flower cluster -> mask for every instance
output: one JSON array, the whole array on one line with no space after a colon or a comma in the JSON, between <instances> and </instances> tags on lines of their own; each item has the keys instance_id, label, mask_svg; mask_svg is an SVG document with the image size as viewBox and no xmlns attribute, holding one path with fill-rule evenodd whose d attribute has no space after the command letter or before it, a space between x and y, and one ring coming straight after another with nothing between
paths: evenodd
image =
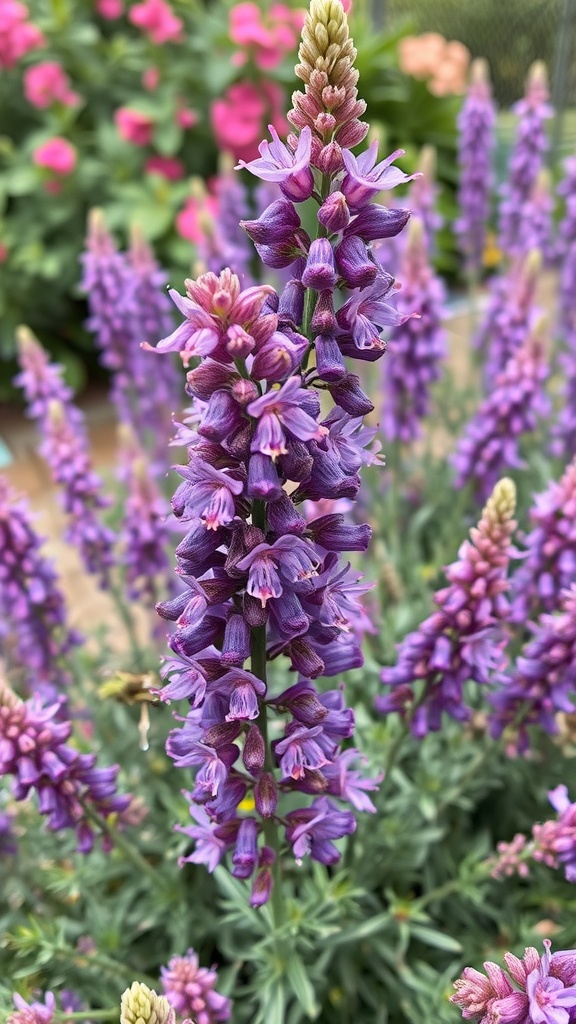
<instances>
[{"instance_id":1,"label":"flower cluster","mask_svg":"<svg viewBox=\"0 0 576 1024\"><path fill-rule=\"evenodd\" d=\"M23 328L18 333L20 372L15 381L23 388L28 405L28 413L37 420L43 440L39 450L50 467L54 481L61 487L62 505L68 519L67 538L78 548L88 571L98 576L103 587L108 585L113 558L112 549L115 535L99 520L98 511L109 503L101 493L101 480L92 469L88 445L88 439L83 413L71 402L71 392L62 380L62 368L50 363L47 354L27 329Z\"/></svg>"},{"instance_id":2,"label":"flower cluster","mask_svg":"<svg viewBox=\"0 0 576 1024\"><path fill-rule=\"evenodd\" d=\"M16 65L25 54L44 45L45 41L41 31L32 23L27 20L28 12L26 5L15 0L0 0L0 68L10 68Z\"/></svg>"},{"instance_id":3,"label":"flower cluster","mask_svg":"<svg viewBox=\"0 0 576 1024\"><path fill-rule=\"evenodd\" d=\"M117 766L97 769L95 754L82 754L68 743L72 730L71 723L61 717L61 701L46 706L37 696L23 702L0 678L0 776L14 776L13 795L16 800L24 800L33 789L37 793L40 813L47 816L50 830L75 829L78 842L78 851L88 853L94 845L94 831L91 815L95 814L103 818L115 814L121 827L130 822L131 796L116 794ZM110 846L105 836L103 845Z\"/></svg>"},{"instance_id":4,"label":"flower cluster","mask_svg":"<svg viewBox=\"0 0 576 1024\"><path fill-rule=\"evenodd\" d=\"M533 628L534 636L517 659L511 676L503 675L498 680L500 685L489 698L494 710L491 716L491 734L497 738L506 729L515 734L514 745L523 753L529 746L528 725L538 724L544 731L553 734L559 731L555 716L558 711L575 712L571 698L576 695L576 583L560 594L559 614L543 614Z\"/></svg>"},{"instance_id":5,"label":"flower cluster","mask_svg":"<svg viewBox=\"0 0 576 1024\"><path fill-rule=\"evenodd\" d=\"M301 502L355 497L362 464L376 461L368 447L376 433L361 422L373 406L343 362L346 355L374 361L385 351L379 328L407 319L386 301L395 285L371 254L370 241L398 233L408 214L371 203L377 193L407 179L390 158L378 163L376 145L357 158L349 151L367 135L356 91L355 53L340 0L313 0L303 33L298 70L306 92L296 94L289 118L297 131L284 146L274 132L247 170L278 185L283 196L244 226L265 265L290 270L292 276L280 294L267 284L243 289L230 269L186 282L186 297L171 293L186 320L157 346L159 351L178 351L185 364L197 357L201 363L188 373L186 389L193 401L192 417L182 435L188 447L188 464L177 469L183 479L173 498L174 514L189 527L177 549L178 569L187 593L159 606L160 614L176 623L160 696L166 700L187 699L192 706L181 727L170 734L168 751L178 766L195 768L195 785L189 796L194 824L182 830L196 842L186 860L206 863L212 871L229 849L235 877L253 880L251 902L259 906L269 898L279 848L274 838L280 825L298 861L307 853L328 865L341 855L333 842L355 830L354 813L341 807L341 800L360 810L374 810L367 793L378 785L353 766L360 756L354 748L340 749L353 732L354 718L339 687L322 693L312 682L320 676L334 676L363 663L357 637L366 620L358 599L367 588L340 553L367 550L370 527L350 524L336 511L308 521L297 507ZM284 653L300 680L279 694L271 693L266 676L267 661ZM319 205L317 237L313 240L303 228L295 205L313 196ZM283 813L279 797L290 790L313 796L313 803ZM321 412L320 391L332 396L334 408ZM345 292L337 313L336 288Z\"/></svg>"},{"instance_id":6,"label":"flower cluster","mask_svg":"<svg viewBox=\"0 0 576 1024\"><path fill-rule=\"evenodd\" d=\"M147 342L172 329L171 307L164 290L166 276L156 263L151 249L137 230L133 234L128 255L118 252L100 211L94 210L90 218L86 252L83 257L84 272L82 286L87 294L90 317L86 326L94 333L101 355L101 362L112 374L112 396L120 421L131 426L144 446L151 449L155 458L154 471L164 473L166 468L163 458L167 439L171 430L171 413L175 410L178 397L178 378L170 361L154 364L144 348ZM150 387L151 372L154 376L154 388Z\"/></svg>"},{"instance_id":7,"label":"flower cluster","mask_svg":"<svg viewBox=\"0 0 576 1024\"><path fill-rule=\"evenodd\" d=\"M199 967L199 958L193 949L188 949L186 956L175 956L169 961L168 966L161 968L161 982L166 998L177 1014L183 1017L190 1017L198 1024L215 1024L229 1020L231 1015L231 1001L214 990L218 977L215 968L208 969Z\"/></svg>"},{"instance_id":8,"label":"flower cluster","mask_svg":"<svg viewBox=\"0 0 576 1024\"><path fill-rule=\"evenodd\" d=\"M66 665L66 656L73 646L80 642L81 638L67 627L64 598L57 584L57 576L52 566L41 554L41 542L34 530L26 503L22 500L17 500L4 479L0 476L0 607L3 621L0 627L0 635L14 640L19 671L23 670L27 689L52 699L71 681Z\"/></svg>"},{"instance_id":9,"label":"flower cluster","mask_svg":"<svg viewBox=\"0 0 576 1024\"><path fill-rule=\"evenodd\" d=\"M504 368L509 359L518 351L535 325L536 311L534 304L536 289L541 267L541 256L535 249L523 259L512 264L505 274L496 276L491 284L489 305L474 342L485 358L484 379L487 393L493 388L496 377Z\"/></svg>"},{"instance_id":10,"label":"flower cluster","mask_svg":"<svg viewBox=\"0 0 576 1024\"><path fill-rule=\"evenodd\" d=\"M533 840L533 850L532 855L534 860L543 862L551 867L556 868L561 864L564 868L566 879L572 883L576 883L576 803L571 803L568 796L568 791L566 785L560 785L548 793L548 797L558 816L556 820L534 825L532 830Z\"/></svg>"},{"instance_id":11,"label":"flower cluster","mask_svg":"<svg viewBox=\"0 0 576 1024\"><path fill-rule=\"evenodd\" d=\"M56 1011L56 1001L52 992L46 992L44 1001L43 1003L35 1002L28 1004L19 994L15 993L12 999L17 1010L9 1015L6 1024L52 1024Z\"/></svg>"},{"instance_id":12,"label":"flower cluster","mask_svg":"<svg viewBox=\"0 0 576 1024\"><path fill-rule=\"evenodd\" d=\"M521 468L525 465L519 454L519 443L522 436L535 430L539 419L547 414L550 405L542 386L547 373L542 346L536 333L511 357L496 378L493 390L483 402L461 436L452 460L456 475L454 484L458 489L471 481L480 499L485 499L502 473L513 468Z\"/></svg>"},{"instance_id":13,"label":"flower cluster","mask_svg":"<svg viewBox=\"0 0 576 1024\"><path fill-rule=\"evenodd\" d=\"M236 66L242 65L251 58L259 69L264 70L273 69L280 63L284 56L295 48L303 25L304 11L294 10L280 3L275 3L265 15L254 2L235 3L230 12L229 29L230 39L243 49L234 55L233 62Z\"/></svg>"},{"instance_id":14,"label":"flower cluster","mask_svg":"<svg viewBox=\"0 0 576 1024\"><path fill-rule=\"evenodd\" d=\"M174 13L169 3L164 0L144 0L142 2L131 5L128 15L129 21L140 29L147 35L151 42L158 46L163 46L168 42L179 42L182 37L183 22Z\"/></svg>"},{"instance_id":15,"label":"flower cluster","mask_svg":"<svg viewBox=\"0 0 576 1024\"><path fill-rule=\"evenodd\" d=\"M520 567L516 570L512 582L513 594L512 621L520 624L539 611L553 612L558 608L560 591L569 586L576 577L576 456L567 467L560 481L552 481L545 492L535 496L534 504L529 513L533 528L525 539L527 554Z\"/></svg>"},{"instance_id":16,"label":"flower cluster","mask_svg":"<svg viewBox=\"0 0 576 1024\"><path fill-rule=\"evenodd\" d=\"M551 954L551 942L544 939L545 953L540 957L534 947L527 947L522 960L511 953L504 954L507 972L493 962L484 963L485 975L471 967L465 968L460 979L455 982L456 992L450 997L450 1001L461 1007L463 1018L483 1024L500 1021L510 1024L567 1024L574 1019L576 1011L576 950L566 950Z\"/></svg>"},{"instance_id":17,"label":"flower cluster","mask_svg":"<svg viewBox=\"0 0 576 1024\"><path fill-rule=\"evenodd\" d=\"M429 90L434 96L445 96L463 93L465 89L466 73L470 58L470 51L459 41L448 41L438 33L429 32L416 36L405 36L398 45L398 54L401 71L420 79L426 79Z\"/></svg>"},{"instance_id":18,"label":"flower cluster","mask_svg":"<svg viewBox=\"0 0 576 1024\"><path fill-rule=\"evenodd\" d=\"M440 377L445 349L445 338L442 322L444 291L442 281L434 272L429 262L423 221L413 216L409 225L401 266L403 285L397 304L398 311L407 314L414 309L420 317L411 317L393 331L388 344L389 353L382 378L383 386L383 434L388 439L396 439L408 444L421 434L421 420L429 413L430 397L430 384Z\"/></svg>"},{"instance_id":19,"label":"flower cluster","mask_svg":"<svg viewBox=\"0 0 576 1024\"><path fill-rule=\"evenodd\" d=\"M262 79L256 84L249 81L237 82L230 86L221 98L212 102L210 110L211 125L219 149L230 154L236 159L250 160L256 155L258 142L261 138L266 124L270 122L277 132L283 135L288 131L285 116L285 95L281 86L274 80Z\"/></svg>"},{"instance_id":20,"label":"flower cluster","mask_svg":"<svg viewBox=\"0 0 576 1024\"><path fill-rule=\"evenodd\" d=\"M520 253L528 253L537 249L542 255L544 263L549 266L554 263L556 245L554 237L553 217L555 204L550 173L546 168L542 168L539 172L531 189L524 210L524 215L518 231L518 248Z\"/></svg>"},{"instance_id":21,"label":"flower cluster","mask_svg":"<svg viewBox=\"0 0 576 1024\"><path fill-rule=\"evenodd\" d=\"M120 1024L175 1024L176 1019L174 1011L166 998L149 989L145 984L136 981L122 994L120 1012Z\"/></svg>"},{"instance_id":22,"label":"flower cluster","mask_svg":"<svg viewBox=\"0 0 576 1024\"><path fill-rule=\"evenodd\" d=\"M470 83L467 96L458 118L460 176L458 194L460 215L455 225L460 241L460 246L466 258L468 272L477 274L482 266L486 237L486 230L490 212L490 197L494 176L492 164L495 141L496 108L491 95L488 66L485 60L478 59L472 63Z\"/></svg>"},{"instance_id":23,"label":"flower cluster","mask_svg":"<svg viewBox=\"0 0 576 1024\"><path fill-rule=\"evenodd\" d=\"M486 685L495 670L503 666L506 641L503 625L509 615L507 571L510 559L515 553L511 543L511 535L514 529L515 487L511 480L505 478L498 483L484 509L479 523L459 549L459 559L445 570L449 585L435 594L437 610L400 644L397 665L383 670L381 678L384 684L392 687L390 695L376 697L376 708L382 714L409 709L411 730L417 738L440 728L443 711L457 720L467 720L471 712L464 702L464 685L470 681ZM423 684L417 695L413 685L419 681Z\"/></svg>"},{"instance_id":24,"label":"flower cluster","mask_svg":"<svg viewBox=\"0 0 576 1024\"><path fill-rule=\"evenodd\" d=\"M546 122L554 113L548 102L549 97L546 67L540 62L536 62L532 67L528 76L525 97L515 105L514 110L519 118L515 143L510 162L508 178L501 191L502 197L500 208L500 243L506 254L515 255L521 252L521 234L527 213L526 209L539 172L542 168L548 145Z\"/></svg>"}]
</instances>

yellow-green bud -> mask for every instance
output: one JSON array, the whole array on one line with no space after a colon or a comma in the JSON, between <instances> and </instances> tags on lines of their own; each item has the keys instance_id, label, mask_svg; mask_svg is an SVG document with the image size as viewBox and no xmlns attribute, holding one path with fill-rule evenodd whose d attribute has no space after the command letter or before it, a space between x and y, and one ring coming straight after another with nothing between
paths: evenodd
<instances>
[{"instance_id":1,"label":"yellow-green bud","mask_svg":"<svg viewBox=\"0 0 576 1024\"><path fill-rule=\"evenodd\" d=\"M120 1024L175 1024L175 1014L167 999L148 988L145 984L135 981L123 994L121 999Z\"/></svg>"}]
</instances>

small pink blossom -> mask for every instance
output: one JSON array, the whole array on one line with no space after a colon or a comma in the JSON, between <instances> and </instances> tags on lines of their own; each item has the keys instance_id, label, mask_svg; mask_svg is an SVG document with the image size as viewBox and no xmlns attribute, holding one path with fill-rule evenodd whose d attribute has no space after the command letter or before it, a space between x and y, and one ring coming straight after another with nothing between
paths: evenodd
<instances>
[{"instance_id":1,"label":"small pink blossom","mask_svg":"<svg viewBox=\"0 0 576 1024\"><path fill-rule=\"evenodd\" d=\"M248 82L237 83L230 87L222 99L215 101L211 108L211 120L218 147L232 154L238 160L249 161L258 157L258 144L263 137L265 124L270 122L280 135L285 135L289 129L283 113L284 103L284 94L277 82L263 82L258 86Z\"/></svg>"},{"instance_id":2,"label":"small pink blossom","mask_svg":"<svg viewBox=\"0 0 576 1024\"><path fill-rule=\"evenodd\" d=\"M126 141L138 146L146 146L151 142L153 133L154 123L153 119L141 112L128 107L118 108L114 116L115 122L120 136Z\"/></svg>"},{"instance_id":3,"label":"small pink blossom","mask_svg":"<svg viewBox=\"0 0 576 1024\"><path fill-rule=\"evenodd\" d=\"M247 52L236 54L232 61L237 65L244 63L249 55L253 58L257 66L264 70L269 70L277 66L286 54L295 48L302 25L301 12L295 12L281 3L274 4L265 15L254 2L244 2L237 5L231 9L229 30L231 39L238 45L246 48Z\"/></svg>"},{"instance_id":4,"label":"small pink blossom","mask_svg":"<svg viewBox=\"0 0 576 1024\"><path fill-rule=\"evenodd\" d=\"M56 136L42 144L34 150L33 160L36 165L51 171L58 175L65 176L70 174L74 170L77 160L77 153L75 147L66 139Z\"/></svg>"},{"instance_id":5,"label":"small pink blossom","mask_svg":"<svg viewBox=\"0 0 576 1024\"><path fill-rule=\"evenodd\" d=\"M179 105L175 117L176 123L184 129L189 129L198 123L198 114L191 108L185 106Z\"/></svg>"},{"instance_id":6,"label":"small pink blossom","mask_svg":"<svg viewBox=\"0 0 576 1024\"><path fill-rule=\"evenodd\" d=\"M0 241L0 264L5 262L8 258L9 252L8 246L4 243Z\"/></svg>"},{"instance_id":7,"label":"small pink blossom","mask_svg":"<svg viewBox=\"0 0 576 1024\"><path fill-rule=\"evenodd\" d=\"M27 21L28 11L26 5L15 0L0 0L0 68L10 68L16 65L22 56L32 50L42 46L46 43L42 32L33 24Z\"/></svg>"},{"instance_id":8,"label":"small pink blossom","mask_svg":"<svg viewBox=\"0 0 576 1024\"><path fill-rule=\"evenodd\" d=\"M128 17L131 23L142 29L156 45L162 45L169 41L180 41L183 24L182 20L175 16L171 6L163 0L144 0L144 2L136 4L131 8Z\"/></svg>"},{"instance_id":9,"label":"small pink blossom","mask_svg":"<svg viewBox=\"0 0 576 1024\"><path fill-rule=\"evenodd\" d=\"M117 20L123 13L124 7L123 0L96 0L96 9L100 16L107 20Z\"/></svg>"},{"instance_id":10,"label":"small pink blossom","mask_svg":"<svg viewBox=\"0 0 576 1024\"><path fill-rule=\"evenodd\" d=\"M70 82L68 76L60 64L54 60L40 63L29 68L24 73L24 93L28 101L34 106L41 109L50 107L53 103L58 102L66 106L75 106L80 100L79 95L70 89Z\"/></svg>"},{"instance_id":11,"label":"small pink blossom","mask_svg":"<svg viewBox=\"0 0 576 1024\"><path fill-rule=\"evenodd\" d=\"M152 92L156 90L159 84L160 78L160 72L157 67L151 66L145 70L142 76L142 84L145 89Z\"/></svg>"},{"instance_id":12,"label":"small pink blossom","mask_svg":"<svg viewBox=\"0 0 576 1024\"><path fill-rule=\"evenodd\" d=\"M175 158L165 157L156 155L149 158L145 165L145 171L148 173L155 173L160 175L170 181L175 181L180 180L184 177L185 171L183 163L179 160Z\"/></svg>"},{"instance_id":13,"label":"small pink blossom","mask_svg":"<svg viewBox=\"0 0 576 1024\"><path fill-rule=\"evenodd\" d=\"M206 232L203 223L208 219L216 220L218 210L218 204L215 196L207 195L201 200L193 196L188 198L184 207L176 217L176 228L181 237L197 245L201 244L204 240Z\"/></svg>"}]
</instances>

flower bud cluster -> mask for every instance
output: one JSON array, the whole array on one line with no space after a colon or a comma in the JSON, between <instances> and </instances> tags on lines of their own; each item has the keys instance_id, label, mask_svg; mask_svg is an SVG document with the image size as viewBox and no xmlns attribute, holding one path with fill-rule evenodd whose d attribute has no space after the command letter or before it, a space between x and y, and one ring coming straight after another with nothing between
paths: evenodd
<instances>
[{"instance_id":1,"label":"flower bud cluster","mask_svg":"<svg viewBox=\"0 0 576 1024\"><path fill-rule=\"evenodd\" d=\"M576 677L576 583L570 587L559 594L559 614L542 614L533 629L534 635L517 659L512 674L499 676L499 688L489 697L494 710L491 716L491 734L497 738L507 729L513 733L515 747L523 753L529 746L528 726L536 724L550 735L559 731L555 715L559 711L573 713L574 681Z\"/></svg>"},{"instance_id":2,"label":"flower bud cluster","mask_svg":"<svg viewBox=\"0 0 576 1024\"><path fill-rule=\"evenodd\" d=\"M519 442L523 435L535 430L540 418L546 416L549 410L549 402L542 386L548 372L539 338L532 336L508 361L502 372L497 375L493 390L483 402L461 436L452 460L455 471L455 488L461 488L471 481L478 497L483 501L490 492L500 475L508 470L525 466L519 454Z\"/></svg>"},{"instance_id":3,"label":"flower bud cluster","mask_svg":"<svg viewBox=\"0 0 576 1024\"><path fill-rule=\"evenodd\" d=\"M301 135L284 146L271 128L273 143L260 146L261 157L245 166L256 176L279 185L282 196L244 227L265 266L289 268L292 275L279 295L269 284L243 288L231 269L186 281L186 295L171 294L185 319L171 336L158 343L158 351L178 351L185 364L197 357L201 363L188 373L186 389L193 402L191 418L180 434L188 448L188 464L177 469L183 479L173 498L173 512L189 529L176 551L184 594L159 606L160 614L176 623L160 696L166 700L187 699L192 705L182 727L171 734L167 749L177 765L196 769L190 809L194 824L182 830L196 842L187 860L214 868L229 850L235 877L253 880L251 902L259 906L269 898L278 850L268 839L281 828L298 861L306 854L328 865L341 855L334 841L355 830L355 816L341 801L359 810L374 810L367 793L378 785L353 766L360 756L354 748L340 749L353 733L354 717L339 687L322 693L313 682L320 676L336 676L363 663L357 637L366 622L359 599L367 587L341 554L367 550L371 530L332 511L307 521L300 503L356 497L361 466L378 460L370 446L376 431L363 426L362 417L374 407L344 363L346 355L375 361L385 350L379 330L407 319L387 301L396 284L372 256L370 242L398 233L409 214L371 203L378 192L408 179L392 165L394 155L376 166L376 146L355 158L347 147L363 138L345 16L339 0L313 0L300 53L306 89L293 120ZM299 679L281 693L271 692L266 676L267 662L283 654ZM313 196L318 204L317 237L309 238L294 204ZM313 801L284 813L281 796L292 791L308 794ZM320 137L339 154L338 160L321 157Z\"/></svg>"},{"instance_id":4,"label":"flower bud cluster","mask_svg":"<svg viewBox=\"0 0 576 1024\"><path fill-rule=\"evenodd\" d=\"M117 766L96 768L95 755L82 753L67 743L73 730L70 722L61 718L61 701L47 706L36 696L24 702L0 678L0 776L14 776L13 795L16 800L25 800L33 789L37 792L40 813L47 816L50 830L75 829L79 852L88 853L94 845L94 831L89 815L89 809L105 818L111 815L117 816L120 825L129 823L131 796L116 794Z\"/></svg>"},{"instance_id":5,"label":"flower bud cluster","mask_svg":"<svg viewBox=\"0 0 576 1024\"><path fill-rule=\"evenodd\" d=\"M0 607L2 618L0 634L14 640L18 667L24 671L26 689L52 699L70 683L70 676L66 666L66 657L73 646L81 642L81 637L67 627L65 602L57 583L57 575L51 564L41 553L41 540L34 531L26 502L17 498L4 479L0 476Z\"/></svg>"},{"instance_id":6,"label":"flower bud cluster","mask_svg":"<svg viewBox=\"0 0 576 1024\"><path fill-rule=\"evenodd\" d=\"M471 711L464 702L464 687L467 682L488 683L494 670L502 667L506 642L503 624L509 616L507 570L514 553L510 538L516 524L513 518L515 507L515 485L506 477L498 483L484 510L478 525L459 549L459 559L445 570L449 585L436 593L434 600L438 609L399 645L397 665L383 670L381 678L384 684L393 687L389 695L375 698L377 710L382 714L410 709L410 723L413 734L418 737L440 728L443 711L460 722L468 719ZM420 681L423 685L416 691L413 685Z\"/></svg>"},{"instance_id":7,"label":"flower bud cluster","mask_svg":"<svg viewBox=\"0 0 576 1024\"><path fill-rule=\"evenodd\" d=\"M478 273L482 267L486 237L486 227L490 218L490 197L493 185L494 174L492 162L495 143L496 107L492 98L487 62L481 58L472 62L470 83L467 96L458 117L459 143L458 161L460 168L458 199L460 214L455 226L466 261L468 272Z\"/></svg>"},{"instance_id":8,"label":"flower bud cluster","mask_svg":"<svg viewBox=\"0 0 576 1024\"><path fill-rule=\"evenodd\" d=\"M546 121L552 117L553 110L549 103L549 94L546 68L542 62L536 62L530 70L527 81L525 97L512 108L519 118L516 137L506 182L501 189L502 200L500 208L500 245L509 256L521 253L521 236L531 193L548 149Z\"/></svg>"},{"instance_id":9,"label":"flower bud cluster","mask_svg":"<svg viewBox=\"0 0 576 1024\"><path fill-rule=\"evenodd\" d=\"M530 519L534 527L525 538L527 553L512 579L512 621L521 624L540 611L551 612L558 610L561 590L569 587L576 577L576 455L566 469L560 481L552 481L545 492L535 496L534 504L529 513Z\"/></svg>"},{"instance_id":10,"label":"flower bud cluster","mask_svg":"<svg viewBox=\"0 0 576 1024\"><path fill-rule=\"evenodd\" d=\"M411 317L393 331L388 344L388 356L382 377L383 389L383 433L386 438L409 443L421 434L421 420L429 413L431 384L440 377L445 349L445 335L442 325L444 290L442 281L434 272L429 262L424 223L414 215L409 224L401 267L403 287L396 305L400 313L418 312L420 317Z\"/></svg>"},{"instance_id":11,"label":"flower bud cluster","mask_svg":"<svg viewBox=\"0 0 576 1024\"><path fill-rule=\"evenodd\" d=\"M164 996L160 996L143 983L135 981L123 994L121 998L120 1019L120 1024L175 1024L176 1018L174 1010Z\"/></svg>"},{"instance_id":12,"label":"flower bud cluster","mask_svg":"<svg viewBox=\"0 0 576 1024\"><path fill-rule=\"evenodd\" d=\"M171 959L166 967L161 967L161 983L167 1000L180 1017L190 1018L197 1024L216 1024L229 1020L231 1015L231 1001L216 991L217 975L215 968L200 968L198 954L190 948L185 956L176 956Z\"/></svg>"},{"instance_id":13,"label":"flower bud cluster","mask_svg":"<svg viewBox=\"0 0 576 1024\"><path fill-rule=\"evenodd\" d=\"M510 1024L568 1024L576 1009L576 950L565 950L552 954L550 940L544 940L545 952L541 957L534 947L527 947L521 960L510 952L504 955L507 971L492 962L484 962L485 975L471 967L465 968L460 979L455 982L456 991L449 1000L461 1007L463 1018L485 1024L500 1021Z\"/></svg>"}]
</instances>

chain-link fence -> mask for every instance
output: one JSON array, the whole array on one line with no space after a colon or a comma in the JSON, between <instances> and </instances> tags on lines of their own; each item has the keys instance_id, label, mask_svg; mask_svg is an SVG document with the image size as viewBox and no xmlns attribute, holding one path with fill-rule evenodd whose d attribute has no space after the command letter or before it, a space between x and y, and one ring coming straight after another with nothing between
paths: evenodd
<instances>
[{"instance_id":1,"label":"chain-link fence","mask_svg":"<svg viewBox=\"0 0 576 1024\"><path fill-rule=\"evenodd\" d=\"M483 56L489 60L496 98L501 108L506 108L522 96L526 71L534 60L544 60L549 70L554 104L559 114L555 132L557 144L562 133L562 149L576 148L576 0L372 0L372 11L375 22L382 28L391 29L403 25L415 33L435 31L450 39L458 39L466 45L474 57Z\"/></svg>"}]
</instances>

